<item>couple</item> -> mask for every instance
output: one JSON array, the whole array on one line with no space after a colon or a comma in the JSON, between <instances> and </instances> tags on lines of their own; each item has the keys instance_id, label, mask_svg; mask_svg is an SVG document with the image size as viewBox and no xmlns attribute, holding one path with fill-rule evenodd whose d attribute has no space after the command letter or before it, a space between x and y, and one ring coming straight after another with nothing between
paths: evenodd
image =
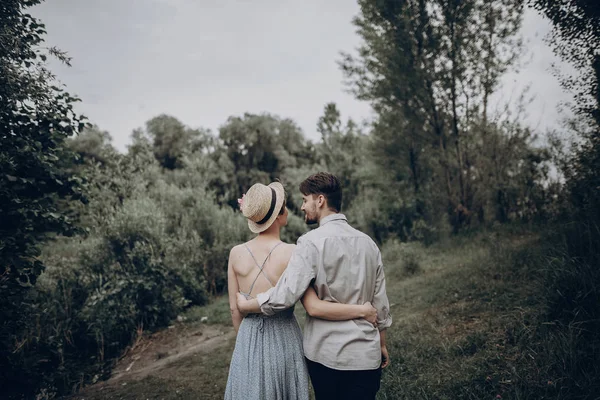
<instances>
[{"instance_id":1,"label":"couple","mask_svg":"<svg viewBox=\"0 0 600 400\"><path fill-rule=\"evenodd\" d=\"M239 202L250 229L257 237L231 249L228 268L229 301L237 339L231 362L225 397L233 400L264 399L309 399L308 378L309 373L317 399L374 399L380 385L381 369L389 364L385 331L391 324L381 254L375 243L366 235L350 226L341 211L342 191L339 179L328 173L316 173L299 184L303 199L302 209L308 224L319 223L319 227L301 236L296 245L280 242L280 229L288 223L284 187L278 181L268 185L254 184ZM308 314L304 329L304 340L292 310L298 299L302 301Z\"/></svg>"}]
</instances>

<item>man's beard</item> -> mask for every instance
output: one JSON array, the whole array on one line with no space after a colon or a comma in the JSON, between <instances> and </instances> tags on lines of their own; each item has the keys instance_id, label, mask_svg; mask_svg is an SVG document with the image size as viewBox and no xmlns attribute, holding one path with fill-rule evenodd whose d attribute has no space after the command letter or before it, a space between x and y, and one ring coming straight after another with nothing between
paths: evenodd
<instances>
[{"instance_id":1,"label":"man's beard","mask_svg":"<svg viewBox=\"0 0 600 400\"><path fill-rule=\"evenodd\" d=\"M310 225L318 223L318 219L315 217L310 217L308 213L305 212L305 223L308 225Z\"/></svg>"}]
</instances>

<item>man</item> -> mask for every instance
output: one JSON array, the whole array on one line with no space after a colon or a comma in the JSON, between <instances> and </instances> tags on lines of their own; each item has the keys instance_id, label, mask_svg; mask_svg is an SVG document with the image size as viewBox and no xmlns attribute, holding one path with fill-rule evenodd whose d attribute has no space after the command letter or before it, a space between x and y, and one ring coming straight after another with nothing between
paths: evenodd
<instances>
[{"instance_id":1,"label":"man","mask_svg":"<svg viewBox=\"0 0 600 400\"><path fill-rule=\"evenodd\" d=\"M361 304L370 301L377 310L377 328L365 320L331 321L307 317L304 329L304 350L310 376L317 399L374 399L380 385L381 369L389 365L389 357L386 345L386 330L391 324L388 299L386 294L384 273L380 251L371 238L350 226L341 211L342 191L339 180L332 174L322 172L310 176L299 185L303 196L302 210L307 224L319 223L319 227L303 235L299 240L287 268L274 288L252 300L238 299L238 308L243 312L260 312L270 315L292 307L303 295L306 290L312 283L320 299L347 304Z\"/></svg>"}]
</instances>

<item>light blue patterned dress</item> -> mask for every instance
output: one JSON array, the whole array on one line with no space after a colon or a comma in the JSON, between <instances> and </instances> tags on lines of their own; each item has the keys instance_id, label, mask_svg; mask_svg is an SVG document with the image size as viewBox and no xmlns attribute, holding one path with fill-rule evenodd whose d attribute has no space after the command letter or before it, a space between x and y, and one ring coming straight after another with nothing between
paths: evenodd
<instances>
[{"instance_id":1,"label":"light blue patterned dress","mask_svg":"<svg viewBox=\"0 0 600 400\"><path fill-rule=\"evenodd\" d=\"M235 348L232 356L224 400L302 400L309 399L309 378L305 362L302 344L302 334L292 308L272 316L267 316L260 314L251 314L243 319L238 331ZM275 247L260 266L249 248L247 248L260 271L247 293L240 292L248 298L252 298L251 293L257 278L262 273L273 287L274 286L262 269Z\"/></svg>"}]
</instances>

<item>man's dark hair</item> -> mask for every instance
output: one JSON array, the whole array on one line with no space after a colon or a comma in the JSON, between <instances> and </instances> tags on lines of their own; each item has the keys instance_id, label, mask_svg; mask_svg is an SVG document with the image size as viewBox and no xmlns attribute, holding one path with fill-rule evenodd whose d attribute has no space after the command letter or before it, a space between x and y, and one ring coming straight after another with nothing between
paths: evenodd
<instances>
[{"instance_id":1,"label":"man's dark hair","mask_svg":"<svg viewBox=\"0 0 600 400\"><path fill-rule=\"evenodd\" d=\"M330 209L335 212L340 212L342 203L342 191L341 184L338 178L332 174L325 172L319 172L308 177L300 184L299 189L303 195L322 195L327 199L327 203Z\"/></svg>"}]
</instances>

